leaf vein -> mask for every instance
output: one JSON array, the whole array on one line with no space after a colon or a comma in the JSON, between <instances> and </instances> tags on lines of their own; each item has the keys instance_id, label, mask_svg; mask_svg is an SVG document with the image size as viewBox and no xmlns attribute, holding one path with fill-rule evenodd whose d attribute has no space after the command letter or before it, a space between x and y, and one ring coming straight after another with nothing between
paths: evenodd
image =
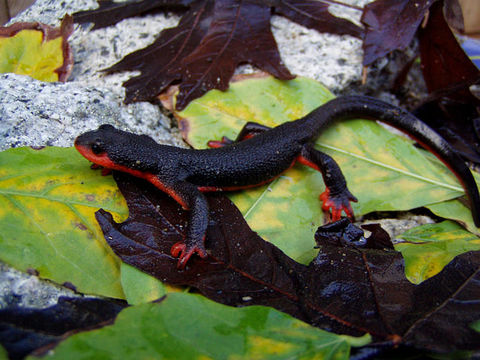
<instances>
[{"instance_id":1,"label":"leaf vein","mask_svg":"<svg viewBox=\"0 0 480 360\"><path fill-rule=\"evenodd\" d=\"M316 143L320 146L324 148L338 152L369 163L388 169L416 179L452 190L464 193L464 189L458 186L452 185L416 174L409 171L398 168L394 166L389 165L373 159L370 159L361 155L350 152L333 146L322 143Z\"/></svg>"}]
</instances>

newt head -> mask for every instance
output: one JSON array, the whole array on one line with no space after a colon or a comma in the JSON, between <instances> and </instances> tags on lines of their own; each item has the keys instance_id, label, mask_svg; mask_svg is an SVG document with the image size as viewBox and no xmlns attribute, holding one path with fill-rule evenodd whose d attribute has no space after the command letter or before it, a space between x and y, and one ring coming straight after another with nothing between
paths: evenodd
<instances>
[{"instance_id":1,"label":"newt head","mask_svg":"<svg viewBox=\"0 0 480 360\"><path fill-rule=\"evenodd\" d=\"M137 177L147 178L153 172L158 174L156 165L160 162L155 154L163 152L158 150L159 145L150 137L146 135L138 135L117 129L111 125L103 124L96 130L86 132L78 136L75 140L74 145L81 155L96 165L106 169L117 170L129 173Z\"/></svg>"},{"instance_id":2,"label":"newt head","mask_svg":"<svg viewBox=\"0 0 480 360\"><path fill-rule=\"evenodd\" d=\"M111 160L108 154L108 142L112 137L112 132L119 131L110 125L105 124L100 126L97 130L87 132L78 136L75 140L74 145L78 152L88 160L107 169L115 169L116 165L114 161Z\"/></svg>"}]
</instances>

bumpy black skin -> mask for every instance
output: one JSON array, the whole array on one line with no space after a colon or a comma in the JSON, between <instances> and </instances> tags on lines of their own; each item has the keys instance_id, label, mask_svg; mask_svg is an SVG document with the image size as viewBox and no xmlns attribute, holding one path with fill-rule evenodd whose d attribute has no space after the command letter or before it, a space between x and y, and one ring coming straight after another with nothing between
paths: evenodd
<instances>
[{"instance_id":1,"label":"bumpy black skin","mask_svg":"<svg viewBox=\"0 0 480 360\"><path fill-rule=\"evenodd\" d=\"M380 120L405 132L437 155L455 174L461 181L470 200L472 215L476 225L480 227L480 199L476 184L470 171L463 161L441 137L425 124L409 113L399 108L370 97L350 96L337 98L314 110L303 118L269 129L252 123L246 126L235 142L224 141L221 147L212 149L198 150L186 149L158 144L148 136L129 133L116 129L109 125L102 125L98 130L85 133L76 139L76 146L91 147L95 144L105 152L113 163L125 168L155 175L166 190L187 208L191 209L191 217L184 247L178 250L182 252L179 265L183 266L193 252L206 256L203 240L208 221L208 204L202 192L207 187L226 189L238 188L260 184L270 181L287 169L297 160L321 170L334 208L347 210L351 209L348 201L357 201L347 189L345 180L338 166L333 159L313 148L313 143L323 129L334 121L352 118L366 118Z\"/></svg>"}]
</instances>

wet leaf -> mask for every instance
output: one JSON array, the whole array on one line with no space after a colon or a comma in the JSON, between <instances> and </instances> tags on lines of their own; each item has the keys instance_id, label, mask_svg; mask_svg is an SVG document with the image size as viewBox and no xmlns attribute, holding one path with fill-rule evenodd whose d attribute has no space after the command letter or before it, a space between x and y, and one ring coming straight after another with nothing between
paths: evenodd
<instances>
[{"instance_id":1,"label":"wet leaf","mask_svg":"<svg viewBox=\"0 0 480 360\"><path fill-rule=\"evenodd\" d=\"M442 1L432 5L427 26L419 32L420 50L423 76L430 95L416 111L417 115L436 130L464 157L473 162L480 163L480 142L478 128L480 99L471 92L470 85L480 82L480 71L473 63L461 47L445 19L442 9Z\"/></svg>"},{"instance_id":2,"label":"wet leaf","mask_svg":"<svg viewBox=\"0 0 480 360\"><path fill-rule=\"evenodd\" d=\"M363 63L366 67L378 59L386 55L394 50L406 48L412 40L419 26L430 7L436 0L420 0L416 1L404 0L397 0L393 1L385 0L377 0L365 5L361 21L365 25L366 30L363 47L364 51L364 58Z\"/></svg>"},{"instance_id":3,"label":"wet leaf","mask_svg":"<svg viewBox=\"0 0 480 360\"><path fill-rule=\"evenodd\" d=\"M272 9L294 21L317 30L339 34L348 34L360 37L363 30L347 20L332 16L328 11L328 3L309 0L290 0L263 2L232 0L210 0L208 1L185 1L178 4L189 8L176 27L164 30L153 44L143 49L130 54L106 71L110 72L138 70L141 74L125 82L126 92L125 102L152 100L174 82L179 83L180 91L176 103L177 109L183 109L190 101L201 96L211 89L226 90L236 67L242 63L248 63L285 81L294 77L282 63L270 26L271 13ZM109 2L98 10L74 14L76 21L104 23L102 19L109 16L111 7L113 19L117 13L117 6ZM134 7L151 9L154 5L143 2L130 2L124 10L125 15L131 16L135 11ZM157 1L157 7L171 6L171 1Z\"/></svg>"},{"instance_id":4,"label":"wet leaf","mask_svg":"<svg viewBox=\"0 0 480 360\"><path fill-rule=\"evenodd\" d=\"M480 351L480 334L471 329L470 324L479 318L480 304L480 286L478 286L480 279L480 253L476 251L463 254L458 256L437 275L425 281L417 286L413 302L413 314L403 320L407 322L422 313L406 332L404 336L407 344L417 343L424 349L437 351L450 352L456 349ZM450 319L455 319L455 332L450 326ZM431 338L439 339L439 343L432 344ZM453 346L453 343L463 344L457 347Z\"/></svg>"},{"instance_id":5,"label":"wet leaf","mask_svg":"<svg viewBox=\"0 0 480 360\"><path fill-rule=\"evenodd\" d=\"M74 19L75 23L95 23L91 30L94 30L116 24L118 22L126 18L139 15L160 8L165 8L165 10L173 10L184 9L194 1L192 0L141 0L117 2L109 0L101 0L97 2L99 6L97 9L79 12L74 14Z\"/></svg>"},{"instance_id":6,"label":"wet leaf","mask_svg":"<svg viewBox=\"0 0 480 360\"><path fill-rule=\"evenodd\" d=\"M357 339L331 334L312 327L277 311L263 307L254 307L235 309L218 304L196 295L176 293L167 295L165 299L159 303L145 304L129 308L120 313L114 325L92 332L79 334L71 337L44 358L49 359L84 359L86 355L108 359L143 359L147 358L184 359L225 359L229 358L242 359L348 359L351 342L361 346L369 341L368 337Z\"/></svg>"},{"instance_id":7,"label":"wet leaf","mask_svg":"<svg viewBox=\"0 0 480 360\"><path fill-rule=\"evenodd\" d=\"M45 347L50 347L62 340L63 336L78 332L112 323L117 314L127 305L123 303L103 299L87 298L71 298L61 297L57 304L44 309L30 308L5 308L0 310L0 342L6 349L10 359L22 359L35 350Z\"/></svg>"},{"instance_id":8,"label":"wet leaf","mask_svg":"<svg viewBox=\"0 0 480 360\"><path fill-rule=\"evenodd\" d=\"M464 85L454 93L449 95L460 98L464 96L463 100L471 100L472 95L468 89L469 86L480 79L480 71L469 58L460 45L445 19L442 6L442 2L438 2L431 7L429 16L427 26L419 32L420 48L423 75L429 92L433 92L447 89L453 86Z\"/></svg>"},{"instance_id":9,"label":"wet leaf","mask_svg":"<svg viewBox=\"0 0 480 360\"><path fill-rule=\"evenodd\" d=\"M419 283L437 274L456 256L472 250L480 250L480 238L463 229L460 225L451 221L445 221L438 224L431 224L420 226L405 232L398 238L405 239L404 243L396 244L395 248L402 253L406 261L406 275L409 280L415 283Z\"/></svg>"},{"instance_id":10,"label":"wet leaf","mask_svg":"<svg viewBox=\"0 0 480 360\"><path fill-rule=\"evenodd\" d=\"M26 148L11 149L0 153L0 260L20 270L36 269L41 277L50 279L60 284L67 282L72 283L80 292L91 293L112 297L123 298L123 294L119 279L119 263L104 241L94 217L94 211L101 207L113 212L119 218L127 214L124 201L110 177L102 177L99 172L90 170L88 162L72 148L52 148L37 150Z\"/></svg>"},{"instance_id":11,"label":"wet leaf","mask_svg":"<svg viewBox=\"0 0 480 360\"><path fill-rule=\"evenodd\" d=\"M125 83L127 89L126 102L152 99L174 81L180 81L180 92L176 105L180 109L185 107L191 100L201 96L209 90L214 88L225 90L232 75L239 63L248 62L270 72L282 80L294 78L281 62L277 47L270 29L270 8L250 2L240 3L234 0L225 0L221 1L196 1L184 16L177 27L164 30L153 45L129 55L106 71L112 72L136 69L143 73Z\"/></svg>"},{"instance_id":12,"label":"wet leaf","mask_svg":"<svg viewBox=\"0 0 480 360\"><path fill-rule=\"evenodd\" d=\"M56 28L40 23L17 23L7 27L0 27L0 72L5 73L10 72L23 75L28 75L36 79L44 81L66 81L73 67L73 56L67 40L73 31L73 21L71 17L67 15L63 20L60 28Z\"/></svg>"},{"instance_id":13,"label":"wet leaf","mask_svg":"<svg viewBox=\"0 0 480 360\"><path fill-rule=\"evenodd\" d=\"M176 268L177 260L170 255L171 246L184 238L188 214L173 200L145 181L122 174L115 174L118 184L128 203L130 214L129 219L121 224L115 223L110 215L104 211L98 211L97 218L108 242L122 260L168 283L188 285L196 288L204 295L218 302L234 306L265 305L273 307L326 330L356 336L369 332L376 341L391 341L390 345L399 344L440 352L477 349L480 343L480 335L468 326L480 316L480 271L480 252L471 252L458 256L438 274L416 287L405 278L403 259L398 251L374 249L361 245L357 232L348 230L349 222L344 220L321 228L317 240L320 249L317 257L307 266L297 263L249 229L242 216L229 200L217 194L208 197L210 213L206 239L207 259L193 257L182 272ZM324 235L332 230L332 236ZM379 244L375 239L369 243Z\"/></svg>"},{"instance_id":14,"label":"wet leaf","mask_svg":"<svg viewBox=\"0 0 480 360\"><path fill-rule=\"evenodd\" d=\"M295 22L312 29L322 32L341 35L350 35L355 37L362 38L364 33L363 29L348 20L334 16L329 11L330 1L304 0L273 0L272 3L274 13L281 15ZM335 5L348 5L336 0Z\"/></svg>"},{"instance_id":15,"label":"wet leaf","mask_svg":"<svg viewBox=\"0 0 480 360\"><path fill-rule=\"evenodd\" d=\"M357 216L375 211L407 210L455 198L461 195L463 190L449 170L438 162L432 162L408 140L392 133L376 123L368 120L354 120L335 124L321 135L316 146L331 155L338 162L346 177L350 189L360 202L352 204ZM298 119L333 97L323 86L312 80L300 78L287 82L283 82L270 78L251 79L234 82L226 92L212 91L191 103L183 112L175 112L186 140L196 148L205 148L208 140L219 139L224 135L234 139L243 125L249 121L258 122L268 126L274 126L286 121ZM231 198L241 210L250 226L264 238L279 247L295 260L307 263L313 258L312 236L318 226L322 224L323 217L317 195L325 190L320 173L299 164L269 185L231 194Z\"/></svg>"}]
</instances>

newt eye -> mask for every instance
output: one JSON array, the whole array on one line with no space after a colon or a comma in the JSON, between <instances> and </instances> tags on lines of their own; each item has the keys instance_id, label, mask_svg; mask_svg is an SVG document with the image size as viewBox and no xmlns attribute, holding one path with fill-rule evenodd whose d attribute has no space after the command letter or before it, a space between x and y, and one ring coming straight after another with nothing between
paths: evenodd
<instances>
[{"instance_id":1,"label":"newt eye","mask_svg":"<svg viewBox=\"0 0 480 360\"><path fill-rule=\"evenodd\" d=\"M98 155L104 152L103 143L101 141L97 140L91 145L91 149L94 154Z\"/></svg>"}]
</instances>

